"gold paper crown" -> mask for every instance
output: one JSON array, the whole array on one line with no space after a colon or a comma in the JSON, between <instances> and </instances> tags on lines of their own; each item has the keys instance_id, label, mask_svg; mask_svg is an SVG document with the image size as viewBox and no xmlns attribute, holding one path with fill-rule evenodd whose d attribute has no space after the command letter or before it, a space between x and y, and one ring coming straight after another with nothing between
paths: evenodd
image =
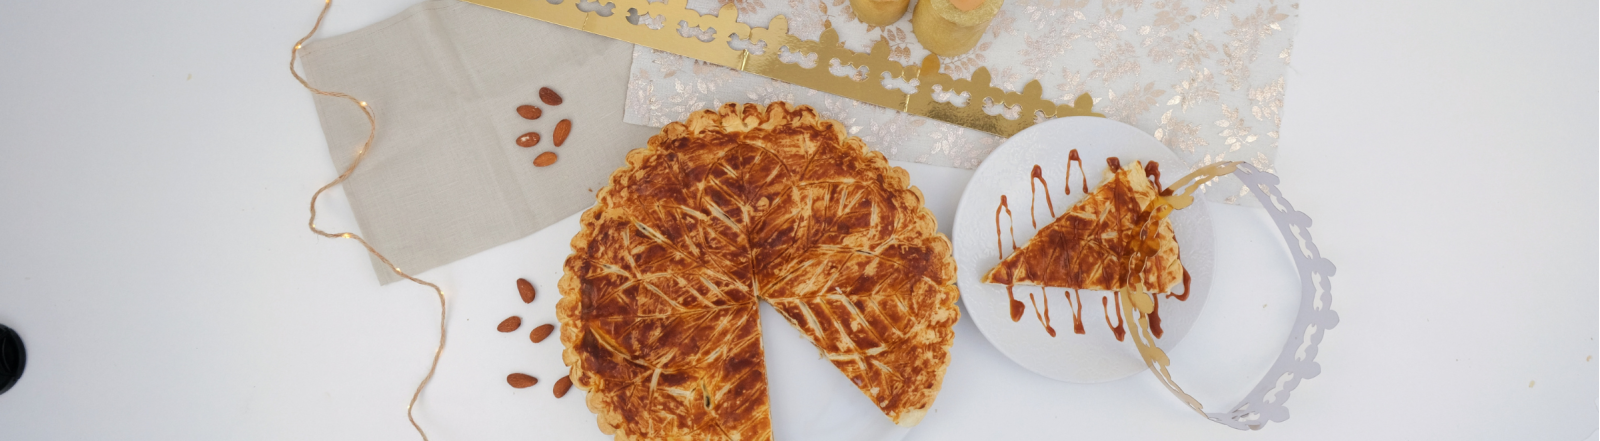
<instances>
[{"instance_id":1,"label":"gold paper crown","mask_svg":"<svg viewBox=\"0 0 1600 441\"><path fill-rule=\"evenodd\" d=\"M938 56L928 55L920 65L905 66L888 58L890 51L882 38L865 55L842 47L832 26L824 30L818 42L806 41L789 34L785 16L775 16L766 28L753 28L737 21L738 12L733 4L724 5L716 15L703 15L687 8L686 0L666 0L660 4L644 0L609 0L605 4L574 0L464 0L468 2L660 50L893 109L1007 137L1048 118L1069 116L1102 116L1092 111L1093 101L1087 93L1078 96L1073 104L1058 104L1042 97L1042 87L1037 78L1027 83L1020 92L1008 92L991 86L989 70L979 67L967 81L941 74ZM851 73L839 76L830 71L830 66ZM661 24L657 29L642 22Z\"/></svg>"}]
</instances>

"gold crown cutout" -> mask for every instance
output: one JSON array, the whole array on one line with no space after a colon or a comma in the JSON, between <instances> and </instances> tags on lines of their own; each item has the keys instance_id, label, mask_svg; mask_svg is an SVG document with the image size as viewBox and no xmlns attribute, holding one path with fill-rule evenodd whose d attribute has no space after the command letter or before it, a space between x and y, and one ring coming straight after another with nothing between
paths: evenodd
<instances>
[{"instance_id":1,"label":"gold crown cutout","mask_svg":"<svg viewBox=\"0 0 1600 441\"><path fill-rule=\"evenodd\" d=\"M676 54L904 112L1007 137L1046 119L1069 116L1105 116L1092 111L1093 99L1086 93L1078 96L1073 104L1058 104L1042 97L1042 87L1037 78L1028 82L1019 92L1008 92L992 86L988 68L979 68L965 81L940 73L939 57L929 54L920 65L905 66L888 58L890 51L884 39L879 39L867 54L857 53L840 45L836 31L828 25L817 42L806 41L789 34L785 16L775 16L766 28L754 28L737 21L738 12L733 4L726 4L714 15L704 15L687 8L686 0L666 0L658 4L647 0L603 0L605 4L586 0L463 0L475 4ZM849 71L841 77L829 70ZM659 30L640 21L660 24Z\"/></svg>"}]
</instances>

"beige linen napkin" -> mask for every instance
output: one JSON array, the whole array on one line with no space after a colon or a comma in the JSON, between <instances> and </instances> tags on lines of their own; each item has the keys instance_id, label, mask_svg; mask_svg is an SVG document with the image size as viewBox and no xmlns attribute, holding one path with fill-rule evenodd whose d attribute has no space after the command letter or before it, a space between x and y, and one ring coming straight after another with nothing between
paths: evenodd
<instances>
[{"instance_id":1,"label":"beige linen napkin","mask_svg":"<svg viewBox=\"0 0 1600 441\"><path fill-rule=\"evenodd\" d=\"M362 235L399 267L415 274L523 237L594 204L594 195L631 149L641 147L658 129L622 123L622 111L634 45L470 4L444 0L432 0L410 7L399 15L354 32L311 42L301 52L302 67L310 83L320 89L344 92L366 101L379 121L375 144L344 188ZM342 171L368 132L367 123L358 108L343 100L316 95L315 103L334 163ZM572 134L562 147L553 147L552 130L561 119L573 120ZM560 106L543 105L537 96L540 87L550 87L565 98ZM514 110L523 103L542 107L543 117L526 121ZM515 139L529 131L541 133L542 141L532 149L516 146ZM531 164L537 154L548 151L560 156L556 164L539 169ZM374 258L373 266L382 284L401 280Z\"/></svg>"}]
</instances>

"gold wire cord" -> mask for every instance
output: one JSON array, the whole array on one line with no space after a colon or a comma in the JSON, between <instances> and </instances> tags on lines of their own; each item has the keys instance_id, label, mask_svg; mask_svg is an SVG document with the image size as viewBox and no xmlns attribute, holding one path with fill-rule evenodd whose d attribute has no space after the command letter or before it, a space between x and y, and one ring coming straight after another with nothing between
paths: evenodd
<instances>
[{"instance_id":1,"label":"gold wire cord","mask_svg":"<svg viewBox=\"0 0 1600 441\"><path fill-rule=\"evenodd\" d=\"M325 4L318 16L312 29L296 43L291 52L289 70L296 80L305 88L315 94L348 100L358 105L369 123L369 133L354 155L352 161L337 178L318 189L311 199L308 225L311 231L324 237L353 239L363 245L368 252L379 259L394 273L410 281L433 289L439 302L440 311L439 324L439 341L428 372L415 389L406 408L408 420L424 441L428 440L426 433L414 419L413 410L421 392L434 375L446 341L446 304L444 294L439 286L412 276L404 272L357 234L347 232L337 233L330 233L318 228L315 223L317 216L316 204L321 194L348 179L365 156L375 139L376 121L372 112L367 103L345 93L325 91L311 86L296 70L295 65L301 46L316 33L331 7L332 0L325 0Z\"/></svg>"}]
</instances>

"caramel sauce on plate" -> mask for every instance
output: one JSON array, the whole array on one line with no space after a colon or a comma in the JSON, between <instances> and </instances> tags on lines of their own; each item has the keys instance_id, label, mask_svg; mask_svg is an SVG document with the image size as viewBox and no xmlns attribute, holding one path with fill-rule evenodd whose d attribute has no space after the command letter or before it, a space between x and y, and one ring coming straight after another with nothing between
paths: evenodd
<instances>
[{"instance_id":1,"label":"caramel sauce on plate","mask_svg":"<svg viewBox=\"0 0 1600 441\"><path fill-rule=\"evenodd\" d=\"M1067 162L1065 182L1064 186L1066 194L1071 195L1070 186L1071 165L1075 160L1079 166L1082 190L1085 194L1089 192L1087 184L1087 175L1083 168L1083 164L1077 149L1072 149L1069 153L1069 158Z\"/></svg>"},{"instance_id":2,"label":"caramel sauce on plate","mask_svg":"<svg viewBox=\"0 0 1600 441\"><path fill-rule=\"evenodd\" d=\"M1186 301L1189 296L1190 291L1191 279L1190 275L1186 268L1183 271L1182 284L1183 282L1183 294L1179 295L1174 293L1168 293L1167 296L1178 300L1179 301Z\"/></svg>"},{"instance_id":3,"label":"caramel sauce on plate","mask_svg":"<svg viewBox=\"0 0 1600 441\"><path fill-rule=\"evenodd\" d=\"M1128 330L1122 314L1122 303L1117 291L1108 297L1102 297L1103 317L1118 341L1124 341ZM1037 229L1036 204L1039 188L1043 187L1048 209L1053 219L1057 216L1047 183L1042 174L1042 165L1035 164L1029 175L1030 195L1030 222ZM1012 250L1020 249L1015 238L1015 221L1006 195L1002 195L995 212L997 254L1004 259L1004 236L1000 218L1002 212L1006 214L1012 238ZM1070 289L1064 293L1074 320L1073 333L1082 335L1086 333L1082 317L1083 300L1078 289ZM1048 292L1038 293L1044 297L1042 309L1034 292L1027 295L1035 310L1035 316L1053 338L1057 334L1051 323ZM1080 154L1074 149L1069 152L1063 188L1066 194L1071 194L1071 170L1073 162L1077 162L1080 173L1080 184L1083 192L1088 193L1087 175ZM1007 284L1009 315L1013 322L1020 322L1029 305L1018 300L1014 291L1015 285ZM1161 188L1161 174L1158 162L1152 161L1144 165L1143 170L1147 178L1162 195L1169 195L1173 192ZM1159 312L1159 299L1148 316L1152 334L1159 339L1163 334ZM1191 281L1190 273L1183 269L1183 294L1165 293L1168 298L1184 301L1188 298ZM1123 169L1119 157L1107 157L1105 162L1113 174ZM1137 223L1145 224L1152 219L1151 213L1137 213ZM1129 240L1139 243L1145 237L1136 237ZM1112 323L1113 308L1115 312L1116 323ZM1148 233L1141 230L1139 236L1144 236ZM1152 295L1155 300L1160 295Z\"/></svg>"},{"instance_id":4,"label":"caramel sauce on plate","mask_svg":"<svg viewBox=\"0 0 1600 441\"><path fill-rule=\"evenodd\" d=\"M1032 170L1030 180L1030 219L1035 229L1038 228L1036 217L1034 214L1037 195L1037 188L1033 185L1035 181L1044 188L1048 207L1051 215L1051 220L1056 217L1053 207L1053 202L1049 194L1048 185L1042 175L1042 167L1036 163Z\"/></svg>"},{"instance_id":5,"label":"caramel sauce on plate","mask_svg":"<svg viewBox=\"0 0 1600 441\"><path fill-rule=\"evenodd\" d=\"M1123 341L1126 333L1125 324L1123 318L1119 292L1113 292L1111 297L1116 298L1116 309L1117 323L1112 325L1110 319L1110 308L1107 297L1102 297L1102 305L1105 310L1106 316L1106 322L1113 332L1115 337L1119 341Z\"/></svg>"},{"instance_id":6,"label":"caramel sauce on plate","mask_svg":"<svg viewBox=\"0 0 1600 441\"><path fill-rule=\"evenodd\" d=\"M1015 299L1012 285L1006 285L1009 299L1010 316L1013 322L1019 322L1026 309L1026 305Z\"/></svg>"},{"instance_id":7,"label":"caramel sauce on plate","mask_svg":"<svg viewBox=\"0 0 1600 441\"><path fill-rule=\"evenodd\" d=\"M1157 161L1150 161L1145 165L1144 170L1147 177L1151 179L1154 186L1158 192L1164 192L1163 188L1161 185L1159 165Z\"/></svg>"},{"instance_id":8,"label":"caramel sauce on plate","mask_svg":"<svg viewBox=\"0 0 1600 441\"><path fill-rule=\"evenodd\" d=\"M1153 304L1152 310L1148 315L1149 324L1152 333L1156 338L1160 338L1163 334L1163 331L1161 327L1161 319L1159 315L1159 296L1151 296Z\"/></svg>"},{"instance_id":9,"label":"caramel sauce on plate","mask_svg":"<svg viewBox=\"0 0 1600 441\"><path fill-rule=\"evenodd\" d=\"M1013 247L1013 251L1019 248L1015 242L1014 225L1014 218L1009 208L1006 195L1001 195L1000 203L996 210L995 217L995 222L997 237L997 247L999 256L1003 257L1003 243L999 221L1000 214L1002 210L1006 213L1008 220L1011 220L1011 228Z\"/></svg>"},{"instance_id":10,"label":"caramel sauce on plate","mask_svg":"<svg viewBox=\"0 0 1600 441\"><path fill-rule=\"evenodd\" d=\"M1081 335L1086 334L1082 319L1082 309L1083 305L1081 295L1076 288L1066 293L1069 305L1072 310L1074 325L1074 333ZM1076 302L1072 299L1076 297Z\"/></svg>"}]
</instances>

